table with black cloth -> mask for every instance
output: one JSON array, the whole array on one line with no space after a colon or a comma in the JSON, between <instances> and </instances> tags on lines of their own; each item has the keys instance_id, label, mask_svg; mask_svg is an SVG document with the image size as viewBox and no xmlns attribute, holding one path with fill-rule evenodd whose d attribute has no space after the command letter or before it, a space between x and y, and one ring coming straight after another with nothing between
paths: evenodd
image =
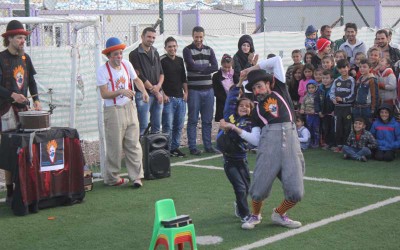
<instances>
[{"instance_id":1,"label":"table with black cloth","mask_svg":"<svg viewBox=\"0 0 400 250\"><path fill-rule=\"evenodd\" d=\"M6 170L11 171L13 180L15 187L11 207L15 215L25 215L29 213L37 212L39 209L61 205L69 205L81 202L85 196L83 172L84 170L84 159L78 133L76 129L60 127L55 127L48 130L25 133L13 131L1 133L0 158L0 168ZM56 170L41 172L40 153L40 143L45 143L60 138L64 138L64 166L61 170Z\"/></svg>"}]
</instances>

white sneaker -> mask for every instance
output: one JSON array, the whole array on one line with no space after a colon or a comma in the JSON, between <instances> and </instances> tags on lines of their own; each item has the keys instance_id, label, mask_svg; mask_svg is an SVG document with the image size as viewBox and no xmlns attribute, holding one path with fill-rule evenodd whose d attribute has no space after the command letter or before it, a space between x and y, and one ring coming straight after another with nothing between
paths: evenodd
<instances>
[{"instance_id":1,"label":"white sneaker","mask_svg":"<svg viewBox=\"0 0 400 250\"><path fill-rule=\"evenodd\" d=\"M279 225L290 228L298 228L302 226L301 222L292 220L285 214L281 216L279 213L275 212L275 209L273 209L273 212L271 216L271 219L274 224Z\"/></svg>"},{"instance_id":2,"label":"white sneaker","mask_svg":"<svg viewBox=\"0 0 400 250\"><path fill-rule=\"evenodd\" d=\"M243 228L241 229L247 229L249 230L254 228L257 224L261 223L262 218L261 215L251 215L249 219L244 223L243 223L241 227Z\"/></svg>"}]
</instances>

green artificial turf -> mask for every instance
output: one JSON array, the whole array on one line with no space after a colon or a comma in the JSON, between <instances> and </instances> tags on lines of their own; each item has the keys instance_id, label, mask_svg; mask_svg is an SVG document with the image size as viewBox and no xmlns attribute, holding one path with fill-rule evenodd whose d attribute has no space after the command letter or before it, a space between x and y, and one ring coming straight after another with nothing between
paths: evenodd
<instances>
[{"instance_id":1,"label":"green artificial turf","mask_svg":"<svg viewBox=\"0 0 400 250\"><path fill-rule=\"evenodd\" d=\"M97 181L92 192L87 192L84 202L80 204L44 209L35 214L19 217L14 216L9 208L4 203L0 204L1 249L148 249L152 233L154 214L154 204L158 199L170 198L174 200L178 214L189 214L193 220L197 236L205 236L210 235L222 237L223 242L218 245L199 246L199 249L230 249L252 243L268 237L289 231L288 229L272 225L270 218L272 209L280 204L283 197L281 185L278 179L274 184L271 196L266 200L262 212L263 222L251 231L242 230L240 220L234 216L233 208L234 194L231 186L222 170L214 170L182 166L172 166L170 178L148 181L144 181L144 187L140 189L130 187L108 187ZM400 228L396 220L400 214L400 203L395 203L359 215L332 223L292 237L275 242L259 249L398 249L397 234ZM382 201L400 195L400 191L305 180L305 195L303 201L288 212L293 219L299 220L305 225ZM310 150L305 153L307 171L305 176L400 187L400 167L398 159L390 163L371 161L366 163L344 160L337 154L321 150ZM223 167L222 157L191 163L195 165ZM213 156L207 153L199 157L173 158L172 163ZM249 165L253 170L255 154L249 154ZM48 217L56 217L50 221Z\"/></svg>"}]
</instances>

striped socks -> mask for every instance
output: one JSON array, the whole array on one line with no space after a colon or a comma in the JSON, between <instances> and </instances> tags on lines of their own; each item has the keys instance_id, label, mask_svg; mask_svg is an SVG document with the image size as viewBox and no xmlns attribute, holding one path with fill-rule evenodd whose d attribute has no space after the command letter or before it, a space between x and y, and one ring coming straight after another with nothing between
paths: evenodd
<instances>
[{"instance_id":1,"label":"striped socks","mask_svg":"<svg viewBox=\"0 0 400 250\"><path fill-rule=\"evenodd\" d=\"M280 205L280 206L275 209L275 212L280 214L281 215L285 214L286 212L287 211L293 207L298 203L296 202L289 201L285 199Z\"/></svg>"},{"instance_id":2,"label":"striped socks","mask_svg":"<svg viewBox=\"0 0 400 250\"><path fill-rule=\"evenodd\" d=\"M262 201L258 201L252 200L252 205L253 215L259 215L261 212L262 205Z\"/></svg>"}]
</instances>

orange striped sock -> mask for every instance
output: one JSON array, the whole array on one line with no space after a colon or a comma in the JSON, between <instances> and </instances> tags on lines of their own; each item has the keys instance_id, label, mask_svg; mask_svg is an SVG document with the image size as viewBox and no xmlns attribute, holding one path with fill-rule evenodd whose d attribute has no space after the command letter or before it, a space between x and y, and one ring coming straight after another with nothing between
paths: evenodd
<instances>
[{"instance_id":1,"label":"orange striped sock","mask_svg":"<svg viewBox=\"0 0 400 250\"><path fill-rule=\"evenodd\" d=\"M285 199L280 205L280 206L275 209L275 212L279 213L281 215L285 214L286 212L287 211L293 207L297 204L296 202L292 202Z\"/></svg>"},{"instance_id":2,"label":"orange striped sock","mask_svg":"<svg viewBox=\"0 0 400 250\"><path fill-rule=\"evenodd\" d=\"M261 212L262 205L262 201L260 201L252 200L252 206L253 214L255 215L259 215Z\"/></svg>"}]
</instances>

